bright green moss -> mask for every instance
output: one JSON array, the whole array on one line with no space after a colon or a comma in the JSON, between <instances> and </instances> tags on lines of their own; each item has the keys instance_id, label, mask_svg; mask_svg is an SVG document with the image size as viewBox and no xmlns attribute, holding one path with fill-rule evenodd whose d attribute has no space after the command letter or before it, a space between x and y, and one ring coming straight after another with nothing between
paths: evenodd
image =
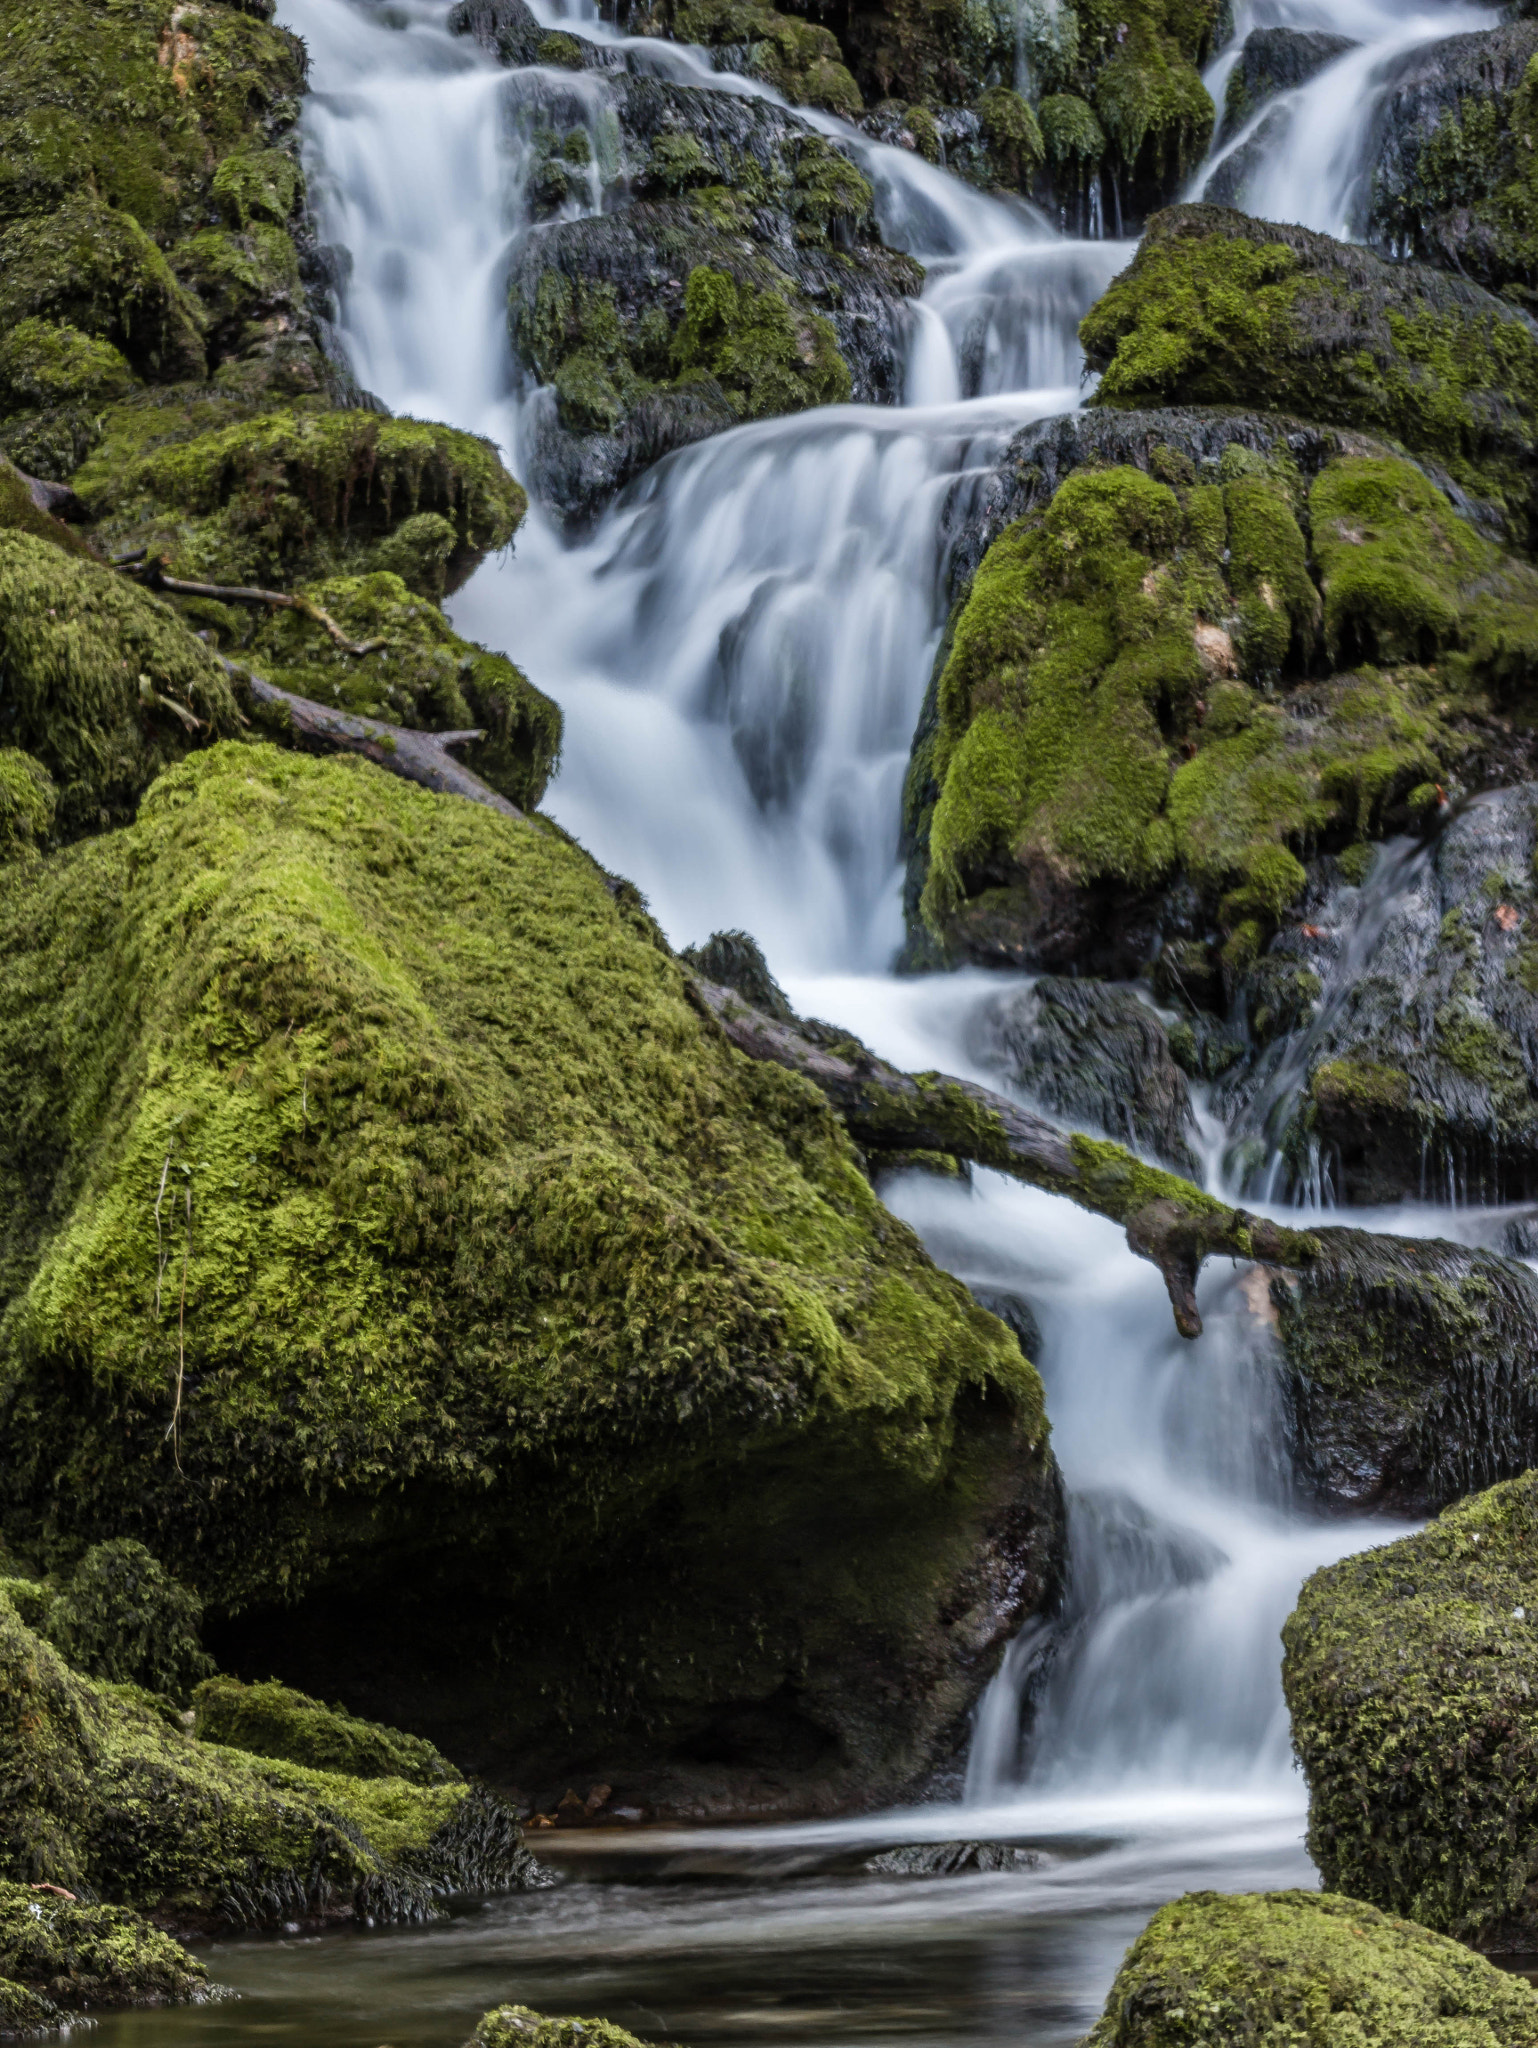
<instances>
[{"instance_id":1,"label":"bright green moss","mask_svg":"<svg viewBox=\"0 0 1538 2048\"><path fill-rule=\"evenodd\" d=\"M1315 1572L1284 1632L1284 1673L1295 1742L1310 1788L1309 1848L1327 1881L1483 1947L1531 1945L1533 1848L1538 1807L1538 1656L1533 1560L1538 1551L1538 1480L1530 1474L1450 1507L1420 1534Z\"/></svg>"},{"instance_id":2,"label":"bright green moss","mask_svg":"<svg viewBox=\"0 0 1538 2048\"><path fill-rule=\"evenodd\" d=\"M1043 98L1036 110L1046 159L1056 170L1071 166L1088 166L1099 162L1106 149L1106 137L1093 111L1086 101L1071 93L1057 93Z\"/></svg>"},{"instance_id":3,"label":"bright green moss","mask_svg":"<svg viewBox=\"0 0 1538 2048\"><path fill-rule=\"evenodd\" d=\"M1531 2048L1538 2040L1538 1998L1528 1984L1446 1938L1333 1892L1292 1891L1263 1894L1192 1893L1160 1909L1127 1954L1107 2000L1106 2010L1082 2048Z\"/></svg>"},{"instance_id":4,"label":"bright green moss","mask_svg":"<svg viewBox=\"0 0 1538 2048\"><path fill-rule=\"evenodd\" d=\"M597 2019L548 2018L527 2007L509 2005L498 2008L484 2015L466 2048L646 2048L637 2038L609 2021Z\"/></svg>"},{"instance_id":5,"label":"bright green moss","mask_svg":"<svg viewBox=\"0 0 1538 2048\"><path fill-rule=\"evenodd\" d=\"M305 593L334 619L356 644L383 643L362 658L340 648L319 623L301 612L188 604L197 621L215 632L222 649L272 682L299 695L407 727L442 730L484 729L487 739L461 749L458 758L523 809L537 808L559 755L561 712L506 657L484 651L456 635L437 606L412 593L397 575L382 570L365 576L337 578L307 587ZM418 515L383 543L375 556L399 549L413 528L437 516ZM279 735L287 728L279 713L269 729L264 712L253 709L255 721Z\"/></svg>"},{"instance_id":6,"label":"bright green moss","mask_svg":"<svg viewBox=\"0 0 1538 2048\"><path fill-rule=\"evenodd\" d=\"M395 1778L427 1785L460 1782L459 1773L425 1740L352 1716L340 1707L328 1707L274 1681L248 1685L223 1676L205 1679L194 1695L195 1731L201 1740L267 1757L277 1758L358 1779Z\"/></svg>"},{"instance_id":7,"label":"bright green moss","mask_svg":"<svg viewBox=\"0 0 1538 2048\"><path fill-rule=\"evenodd\" d=\"M356 1908L387 1917L420 1917L461 1871L474 1817L463 1786L422 1787L399 1780L363 1780L252 1757L198 1742L128 1688L99 1684L71 1670L54 1648L24 1626L10 1601L0 1599L0 1758L12 1793L0 1814L0 1868L11 1880L51 1882L182 1919L259 1924ZM496 1883L517 1883L524 1868L515 1828L507 1817ZM0 1896L0 1942L4 1939L4 1899Z\"/></svg>"},{"instance_id":8,"label":"bright green moss","mask_svg":"<svg viewBox=\"0 0 1538 2048\"><path fill-rule=\"evenodd\" d=\"M1230 560L1228 581L1237 601L1240 624L1236 645L1245 672L1256 679L1275 679L1285 666L1306 669L1317 643L1321 618L1320 598L1309 575L1305 543L1287 496L1269 476L1248 476L1229 480L1222 489Z\"/></svg>"},{"instance_id":9,"label":"bright green moss","mask_svg":"<svg viewBox=\"0 0 1538 2048\"><path fill-rule=\"evenodd\" d=\"M1147 159L1160 182L1179 176L1202 157L1212 132L1216 111L1198 71L1170 37L1152 29L1134 27L1100 70L1093 91L1093 106L1101 125L1127 165L1135 169Z\"/></svg>"},{"instance_id":10,"label":"bright green moss","mask_svg":"<svg viewBox=\"0 0 1538 2048\"><path fill-rule=\"evenodd\" d=\"M1149 1165L1119 1145L1075 1133L1070 1142L1079 1171L1107 1212L1124 1221L1156 1202L1170 1202L1191 1216L1220 1215L1226 1213L1224 1204L1200 1190L1184 1178Z\"/></svg>"},{"instance_id":11,"label":"bright green moss","mask_svg":"<svg viewBox=\"0 0 1538 2048\"><path fill-rule=\"evenodd\" d=\"M503 467L492 444L447 427L359 412L301 415L273 413L149 451L119 471L97 454L75 481L110 540L150 546L183 576L236 584L276 582L281 586L344 566L347 557L420 512L436 512L453 524L457 544L452 566L459 581L486 553L508 545L527 507L524 493Z\"/></svg>"},{"instance_id":12,"label":"bright green moss","mask_svg":"<svg viewBox=\"0 0 1538 2048\"><path fill-rule=\"evenodd\" d=\"M131 373L121 354L109 343L80 333L77 329L27 317L0 335L0 410L17 410L72 403L97 404L122 396L129 386Z\"/></svg>"},{"instance_id":13,"label":"bright green moss","mask_svg":"<svg viewBox=\"0 0 1538 2048\"><path fill-rule=\"evenodd\" d=\"M27 217L0 230L0 330L28 319L70 325L119 349L140 374L163 381L200 376L205 369L200 308L182 289L160 249L131 216L83 198L49 215Z\"/></svg>"},{"instance_id":14,"label":"bright green moss","mask_svg":"<svg viewBox=\"0 0 1538 2048\"><path fill-rule=\"evenodd\" d=\"M208 1994L205 1966L165 1933L123 1907L87 1903L37 1891L15 1881L0 1881L0 1977L61 2009L75 2012L122 2005L162 2006L196 2002ZM12 2018L0 1989L0 2025Z\"/></svg>"},{"instance_id":15,"label":"bright green moss","mask_svg":"<svg viewBox=\"0 0 1538 2048\"><path fill-rule=\"evenodd\" d=\"M1002 182L1017 190L1026 189L1044 157L1043 136L1029 103L1007 87L997 86L984 93L977 103L978 117Z\"/></svg>"},{"instance_id":16,"label":"bright green moss","mask_svg":"<svg viewBox=\"0 0 1538 2048\"><path fill-rule=\"evenodd\" d=\"M848 400L851 381L830 322L818 314L799 322L787 301L775 293L739 286L729 274L700 265L690 272L686 285L683 314L672 344L672 360L681 378L707 373L716 379L736 409L747 418L800 410L809 404L838 403Z\"/></svg>"},{"instance_id":17,"label":"bright green moss","mask_svg":"<svg viewBox=\"0 0 1538 2048\"><path fill-rule=\"evenodd\" d=\"M462 1511L508 1518L501 1573L545 1576L564 1542L592 1542L595 1518L676 1474L680 1428L742 1444L845 1424L848 1462L891 1500L925 1492L945 1472L961 1385L987 1376L1007 1392L1029 1441L1040 1444L1040 1389L1010 1336L971 1306L878 1205L818 1096L798 1079L741 1061L689 1009L681 970L562 839L347 763L231 745L163 777L137 825L40 867L37 883L0 911L0 1128L11 1135L3 1169L0 1342L21 1458L6 1467L15 1529L152 1528L163 1556L226 1600L291 1586L370 1541L363 1505L416 1492ZM184 1349L180 1321L155 1277L168 1257L188 1267ZM197 1390L182 1411L179 1475L163 1443L181 1368ZM154 1222L154 1192L165 1172L193 1220Z\"/></svg>"},{"instance_id":18,"label":"bright green moss","mask_svg":"<svg viewBox=\"0 0 1538 2048\"><path fill-rule=\"evenodd\" d=\"M291 217L302 196L305 184L295 156L280 149L246 149L234 151L222 160L214 174L212 188L214 200L236 228L245 229L262 220L281 228Z\"/></svg>"},{"instance_id":19,"label":"bright green moss","mask_svg":"<svg viewBox=\"0 0 1538 2048\"><path fill-rule=\"evenodd\" d=\"M167 606L97 563L79 560L25 533L0 531L0 666L6 675L9 737L42 765L57 786L56 830L68 839L130 818L143 791L164 766L208 738L236 731L239 720L228 682L215 661Z\"/></svg>"},{"instance_id":20,"label":"bright green moss","mask_svg":"<svg viewBox=\"0 0 1538 2048\"><path fill-rule=\"evenodd\" d=\"M55 786L43 765L21 749L0 747L0 863L41 851L52 835L57 799Z\"/></svg>"}]
</instances>

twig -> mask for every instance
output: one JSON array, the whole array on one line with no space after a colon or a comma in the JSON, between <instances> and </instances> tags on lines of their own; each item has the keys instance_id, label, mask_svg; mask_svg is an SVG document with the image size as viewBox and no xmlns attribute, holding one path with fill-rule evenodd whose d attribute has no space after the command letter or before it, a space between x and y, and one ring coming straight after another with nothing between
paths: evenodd
<instances>
[{"instance_id":1,"label":"twig","mask_svg":"<svg viewBox=\"0 0 1538 2048\"><path fill-rule=\"evenodd\" d=\"M129 573L143 574L150 587L177 595L201 597L225 602L263 605L272 608L294 610L318 623L345 653L360 658L384 648L388 643L383 637L355 643L349 640L343 628L318 604L303 595L279 593L256 587L227 586L184 580L167 574L161 562L144 560L142 550L138 560L130 556L115 564Z\"/></svg>"},{"instance_id":2,"label":"twig","mask_svg":"<svg viewBox=\"0 0 1538 2048\"><path fill-rule=\"evenodd\" d=\"M164 1252L161 1219L161 1208L168 1175L171 1153L169 1148L165 1159L154 1209L157 1237L157 1272L154 1309L155 1317L158 1324L161 1311L161 1286L167 1261Z\"/></svg>"},{"instance_id":3,"label":"twig","mask_svg":"<svg viewBox=\"0 0 1538 2048\"><path fill-rule=\"evenodd\" d=\"M178 1366L173 1414L167 1434L173 1444L173 1455L177 1471L181 1472L179 1452L179 1420L183 1394L185 1363L185 1314L190 1244L192 1205L191 1179L189 1174L185 1190L184 1250L180 1296L178 1334Z\"/></svg>"}]
</instances>

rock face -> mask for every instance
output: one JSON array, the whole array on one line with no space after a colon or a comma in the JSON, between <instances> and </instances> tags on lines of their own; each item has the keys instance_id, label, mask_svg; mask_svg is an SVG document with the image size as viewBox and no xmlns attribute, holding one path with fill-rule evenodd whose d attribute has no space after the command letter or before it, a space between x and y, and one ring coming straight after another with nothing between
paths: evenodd
<instances>
[{"instance_id":1,"label":"rock face","mask_svg":"<svg viewBox=\"0 0 1538 2048\"><path fill-rule=\"evenodd\" d=\"M1310 1788L1309 1848L1329 1888L1343 1888L1486 1950L1531 1949L1535 1931L1535 1805L1538 1795L1538 1675L1532 1559L1538 1530L1538 1480L1530 1473L1449 1509L1420 1534L1327 1567L1308 1580L1286 1628L1283 1674L1297 1750Z\"/></svg>"},{"instance_id":2,"label":"rock face","mask_svg":"<svg viewBox=\"0 0 1538 2048\"><path fill-rule=\"evenodd\" d=\"M1381 101L1369 141L1370 197L1363 230L1386 253L1407 254L1448 267L1531 306L1538 286L1538 192L1527 137L1538 109L1538 84L1532 64L1538 53L1538 23L1523 20L1419 48L1398 63L1392 88Z\"/></svg>"},{"instance_id":3,"label":"rock face","mask_svg":"<svg viewBox=\"0 0 1538 2048\"><path fill-rule=\"evenodd\" d=\"M1262 1894L1192 1893L1160 1909L1128 1953L1107 2000L1106 2011L1081 2048L1327 2048L1333 2041L1358 2040L1383 2048L1525 2048L1538 2041L1538 1998L1529 1985L1450 1940L1336 1892L1293 1891Z\"/></svg>"},{"instance_id":4,"label":"rock face","mask_svg":"<svg viewBox=\"0 0 1538 2048\"><path fill-rule=\"evenodd\" d=\"M1003 511L1031 508L992 543L954 615L915 738L904 799L912 962L948 959L1129 976L1171 956L1167 993L1232 992L1310 886L1296 849L1341 848L1434 816L1446 790L1478 764L1491 693L1524 689L1534 571L1486 542L1420 470L1359 440L1305 479L1331 441L1274 425L1269 436L1241 416L1230 437L1201 415L1167 442L1155 439L1165 415L1133 414L1119 433L1051 428L1014 444L996 482L954 527L959 558ZM1423 664L1439 656L1456 681L1445 694ZM1112 467L1077 467L1089 450L1125 458Z\"/></svg>"},{"instance_id":5,"label":"rock face","mask_svg":"<svg viewBox=\"0 0 1538 2048\"><path fill-rule=\"evenodd\" d=\"M585 1772L653 1804L796 1810L891 1796L949 1752L1007 1637L1056 1587L1062 1523L1038 1380L1017 1346L879 1205L821 1099L796 1077L743 1062L688 1006L682 973L633 899L556 834L344 764L238 744L197 753L157 784L134 825L25 868L0 913L1 1357L8 1450L0 1511L8 1541L50 1563L107 1534L143 1533L208 1602L208 1647L241 1677L286 1679L373 1719L420 1730L461 1763L554 1795ZM168 1233L188 1276L185 1324L152 1308ZM163 1169L179 1194L157 1242L153 1192ZM177 1462L163 1448L182 1385ZM136 1077L104 1108L106 1073Z\"/></svg>"},{"instance_id":6,"label":"rock face","mask_svg":"<svg viewBox=\"0 0 1538 2048\"><path fill-rule=\"evenodd\" d=\"M1534 1006L1533 865L1538 786L1528 783L1478 796L1453 815L1425 851L1387 851L1352 882L1340 876L1304 908L1305 923L1280 934L1262 967L1295 974L1309 994L1299 1009L1300 1038L1273 1043L1232 1069L1219 1088L1218 1105L1232 1129L1266 1123L1265 1151L1280 1147L1295 1181L1314 1180L1344 1201L1370 1204L1417 1198L1493 1202L1528 1199L1538 1186L1538 1041Z\"/></svg>"},{"instance_id":7,"label":"rock face","mask_svg":"<svg viewBox=\"0 0 1538 2048\"><path fill-rule=\"evenodd\" d=\"M1183 1174L1200 1173L1191 1142L1195 1125L1186 1078L1171 1055L1166 1031L1153 1009L1131 989L1045 975L1023 992L986 1001L969 1025L968 1055L999 1073L1036 1105L1076 1127L1094 1127Z\"/></svg>"},{"instance_id":8,"label":"rock face","mask_svg":"<svg viewBox=\"0 0 1538 2048\"><path fill-rule=\"evenodd\" d=\"M1320 1504L1337 1511L1423 1517L1474 1490L1538 1464L1538 1280L1528 1266L1491 1252L1435 1240L1414 1240L1328 1227L1315 1232L1320 1254L1301 1275L1272 1281L1298 1481Z\"/></svg>"},{"instance_id":9,"label":"rock face","mask_svg":"<svg viewBox=\"0 0 1538 2048\"><path fill-rule=\"evenodd\" d=\"M1233 137L1272 97L1300 86L1357 45L1351 38L1322 31L1276 27L1253 29L1247 37L1226 86L1222 119L1215 141L1220 145Z\"/></svg>"}]
</instances>

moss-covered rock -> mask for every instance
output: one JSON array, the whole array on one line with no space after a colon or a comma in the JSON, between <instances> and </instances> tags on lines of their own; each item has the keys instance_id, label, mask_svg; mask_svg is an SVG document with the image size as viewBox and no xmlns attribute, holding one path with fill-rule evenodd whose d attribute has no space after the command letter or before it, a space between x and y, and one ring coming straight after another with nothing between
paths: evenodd
<instances>
[{"instance_id":1,"label":"moss-covered rock","mask_svg":"<svg viewBox=\"0 0 1538 2048\"><path fill-rule=\"evenodd\" d=\"M1310 1789L1309 1848L1327 1883L1487 1949L1530 1948L1538 1919L1534 1845L1538 1835L1538 1647L1535 1643L1538 1476L1529 1473L1447 1510L1419 1534L1332 1565L1310 1577L1284 1630L1284 1678L1295 1743Z\"/></svg>"},{"instance_id":2,"label":"moss-covered rock","mask_svg":"<svg viewBox=\"0 0 1538 2048\"><path fill-rule=\"evenodd\" d=\"M200 2002L208 1993L206 1968L174 1939L133 1912L118 1906L86 1903L52 1889L0 1879L0 2024L7 2033L51 2029L63 2015L123 2005L156 2007ZM41 2009L34 2018L30 2000Z\"/></svg>"},{"instance_id":3,"label":"moss-covered rock","mask_svg":"<svg viewBox=\"0 0 1538 2048\"><path fill-rule=\"evenodd\" d=\"M199 1680L212 1671L212 1660L201 1646L202 1602L168 1573L148 1549L134 1539L117 1539L88 1549L48 1604L43 1631L73 1667L99 1679L140 1686L178 1701L186 1699Z\"/></svg>"},{"instance_id":4,"label":"moss-covered rock","mask_svg":"<svg viewBox=\"0 0 1538 2048\"><path fill-rule=\"evenodd\" d=\"M1419 265L1394 264L1306 229L1260 222L1219 207L1182 205L1151 219L1137 255L1080 325L1088 362L1102 374L1094 402L1101 405L1260 404L1396 439L1499 508L1519 540L1530 531L1535 418L1538 414L1538 338L1517 310L1466 282Z\"/></svg>"},{"instance_id":5,"label":"moss-covered rock","mask_svg":"<svg viewBox=\"0 0 1538 2048\"><path fill-rule=\"evenodd\" d=\"M195 1732L201 1740L267 1757L273 1757L354 1778L369 1779L393 1777L426 1785L460 1782L460 1774L426 1740L350 1715L341 1707L329 1707L275 1681L247 1685L225 1675L204 1679L193 1698Z\"/></svg>"},{"instance_id":6,"label":"moss-covered rock","mask_svg":"<svg viewBox=\"0 0 1538 2048\"><path fill-rule=\"evenodd\" d=\"M163 767L209 736L234 733L239 721L230 685L214 659L167 606L95 562L75 559L27 533L0 531L0 663L6 675L8 738L42 765L58 789L53 829L66 839L131 818L143 791Z\"/></svg>"},{"instance_id":7,"label":"moss-covered rock","mask_svg":"<svg viewBox=\"0 0 1538 2048\"><path fill-rule=\"evenodd\" d=\"M21 1620L11 1599L0 1596L0 1753L8 1791L0 1806L0 1873L17 1883L42 1882L110 1898L178 1926L261 1925L289 1919L326 1920L361 1912L388 1918L422 1918L450 1890L512 1888L534 1881L513 1814L459 1783L425 1787L396 1778L362 1779L249 1756L198 1741L149 1694L84 1678ZM127 1929L126 1975L140 1936ZM0 1896L0 1943L4 1942L5 1900Z\"/></svg>"},{"instance_id":8,"label":"moss-covered rock","mask_svg":"<svg viewBox=\"0 0 1538 2048\"><path fill-rule=\"evenodd\" d=\"M1082 2048L1349 2048L1529 2048L1538 2041L1538 1998L1528 1984L1442 1936L1338 1893L1293 1891L1264 1894L1192 1893L1160 1909L1128 1953L1109 1994L1105 2013Z\"/></svg>"},{"instance_id":9,"label":"moss-covered rock","mask_svg":"<svg viewBox=\"0 0 1538 2048\"><path fill-rule=\"evenodd\" d=\"M607 2020L546 2017L525 2006L504 2005L485 2014L465 2048L646 2048L636 2037Z\"/></svg>"},{"instance_id":10,"label":"moss-covered rock","mask_svg":"<svg viewBox=\"0 0 1538 2048\"><path fill-rule=\"evenodd\" d=\"M41 850L48 843L53 831L57 799L55 786L43 765L20 748L0 748L0 861L13 860Z\"/></svg>"},{"instance_id":11,"label":"moss-covered rock","mask_svg":"<svg viewBox=\"0 0 1538 2048\"><path fill-rule=\"evenodd\" d=\"M414 789L367 767L233 745L201 753L161 779L134 827L26 867L0 913L4 1514L12 1536L48 1562L108 1533L139 1533L214 1606L209 1647L244 1676L280 1670L313 1693L425 1731L462 1761L519 1771L678 1765L787 1806L901 1784L949 1741L1009 1632L1051 1585L1060 1527L1039 1386L1016 1346L880 1207L819 1096L799 1079L743 1061L695 1014L656 930L558 835ZM177 1458L165 1438L182 1384ZM178 1196L156 1224L162 1174Z\"/></svg>"}]
</instances>

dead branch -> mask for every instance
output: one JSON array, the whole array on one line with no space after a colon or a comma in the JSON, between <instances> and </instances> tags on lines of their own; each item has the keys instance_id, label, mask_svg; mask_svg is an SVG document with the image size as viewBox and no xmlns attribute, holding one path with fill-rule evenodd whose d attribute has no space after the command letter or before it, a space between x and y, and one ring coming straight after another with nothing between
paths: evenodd
<instances>
[{"instance_id":1,"label":"dead branch","mask_svg":"<svg viewBox=\"0 0 1538 2048\"><path fill-rule=\"evenodd\" d=\"M413 730L323 705L282 689L237 664L224 659L222 666L256 703L284 707L292 734L311 750L356 752L387 771L437 793L458 796L490 808L521 822L526 814L451 756L448 749L486 737L481 729L443 733Z\"/></svg>"},{"instance_id":2,"label":"dead branch","mask_svg":"<svg viewBox=\"0 0 1538 2048\"><path fill-rule=\"evenodd\" d=\"M175 595L201 597L229 603L250 604L295 611L319 624L342 650L353 657L364 657L383 648L387 643L382 637L354 643L323 607L303 595L282 593L255 587L226 586L185 580L168 575L160 561L147 559L145 550L124 558L113 564L125 572L144 580L148 587Z\"/></svg>"},{"instance_id":3,"label":"dead branch","mask_svg":"<svg viewBox=\"0 0 1538 2048\"><path fill-rule=\"evenodd\" d=\"M818 1087L861 1147L873 1151L936 1151L972 1161L1067 1198L1124 1226L1130 1249L1157 1266L1166 1282L1178 1331L1190 1339L1202 1333L1194 1287L1204 1259L1220 1254L1292 1269L1308 1265L1320 1251L1316 1238L1228 1206L1172 1173L1147 1165L1116 1144L1064 1132L1025 1108L974 1083L939 1074L910 1075L879 1060L856 1040L840 1038L827 1027L780 1022L749 1006L732 988L691 977L690 996L740 1051L802 1074Z\"/></svg>"}]
</instances>

